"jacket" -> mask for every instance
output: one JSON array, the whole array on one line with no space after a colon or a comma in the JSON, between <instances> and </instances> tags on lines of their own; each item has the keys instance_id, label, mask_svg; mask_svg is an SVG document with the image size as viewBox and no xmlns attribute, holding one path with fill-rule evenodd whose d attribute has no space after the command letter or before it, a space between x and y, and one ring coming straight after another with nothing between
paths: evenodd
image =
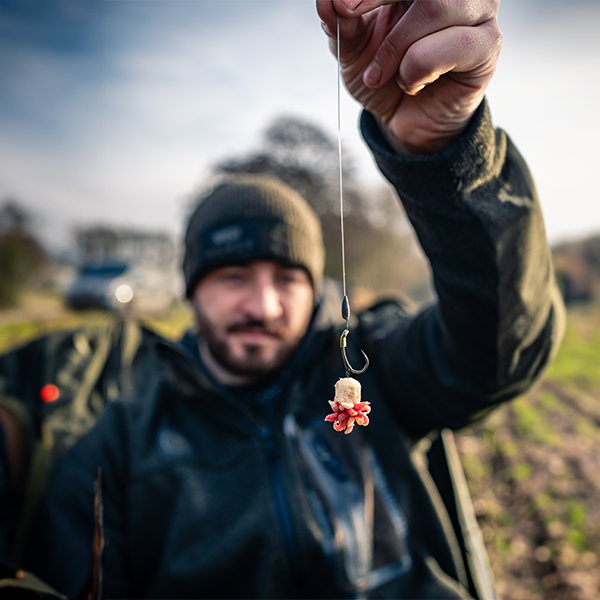
<instances>
[{"instance_id":1,"label":"jacket","mask_svg":"<svg viewBox=\"0 0 600 600\"><path fill-rule=\"evenodd\" d=\"M361 128L383 174L395 186L431 264L438 302L416 314L407 314L397 302L380 302L352 320L348 351L351 364L360 364L359 347L371 358L371 368L360 377L363 399L372 402L371 424L344 436L324 421L336 380L344 375L339 342L343 323L327 314L325 300L315 313L308 333L290 361L262 385L240 390L218 386L200 364L193 334L179 344L156 343L156 356L165 369L140 386L133 397L112 403L94 428L79 440L55 469L30 562L31 569L68 596L78 591L90 572L94 481L101 466L104 515L103 585L105 597L184 598L262 598L311 597L468 598L464 571L445 511L426 472L420 441L445 427L459 429L527 389L536 380L556 350L562 333L562 305L554 281L551 260L534 185L524 162L504 132L494 130L485 102L460 140L437 156L406 159L393 154L369 113L362 114Z\"/></svg>"},{"instance_id":2,"label":"jacket","mask_svg":"<svg viewBox=\"0 0 600 600\"><path fill-rule=\"evenodd\" d=\"M50 332L0 354L0 408L13 416L11 437L0 426L0 558L20 565L39 502L43 495L53 462L97 421L106 403L135 388L148 371L156 368L156 361L150 353L151 341L159 336L136 322L115 316L103 324L84 326L76 329ZM12 444L10 450L6 442L10 440Z\"/></svg>"}]
</instances>

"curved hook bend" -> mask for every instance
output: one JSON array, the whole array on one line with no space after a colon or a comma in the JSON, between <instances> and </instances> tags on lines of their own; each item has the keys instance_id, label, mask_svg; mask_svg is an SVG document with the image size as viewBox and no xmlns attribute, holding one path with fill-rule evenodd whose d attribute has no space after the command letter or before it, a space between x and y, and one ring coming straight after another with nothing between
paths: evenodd
<instances>
[{"instance_id":1,"label":"curved hook bend","mask_svg":"<svg viewBox=\"0 0 600 600\"><path fill-rule=\"evenodd\" d=\"M361 374L365 372L369 366L370 362L366 354L361 350L365 360L365 365L361 370L357 370L352 367L349 362L346 353L346 338L349 333L349 329L345 329L342 333L340 339L340 346L344 365L347 374L352 373L357 375Z\"/></svg>"}]
</instances>

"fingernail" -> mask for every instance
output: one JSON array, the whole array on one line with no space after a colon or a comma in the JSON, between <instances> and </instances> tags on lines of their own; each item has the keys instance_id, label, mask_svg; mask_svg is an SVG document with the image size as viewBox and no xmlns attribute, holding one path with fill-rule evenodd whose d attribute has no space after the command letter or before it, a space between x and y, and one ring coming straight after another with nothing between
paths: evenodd
<instances>
[{"instance_id":1,"label":"fingernail","mask_svg":"<svg viewBox=\"0 0 600 600\"><path fill-rule=\"evenodd\" d=\"M335 37L326 23L322 21L321 24L322 29L328 37Z\"/></svg>"},{"instance_id":2,"label":"fingernail","mask_svg":"<svg viewBox=\"0 0 600 600\"><path fill-rule=\"evenodd\" d=\"M364 81L366 85L370 87L374 87L378 85L380 81L382 76L382 72L380 64L376 61L373 61L366 70L364 74Z\"/></svg>"},{"instance_id":3,"label":"fingernail","mask_svg":"<svg viewBox=\"0 0 600 600\"><path fill-rule=\"evenodd\" d=\"M342 3L350 10L354 10L364 1L362 0L341 0Z\"/></svg>"}]
</instances>

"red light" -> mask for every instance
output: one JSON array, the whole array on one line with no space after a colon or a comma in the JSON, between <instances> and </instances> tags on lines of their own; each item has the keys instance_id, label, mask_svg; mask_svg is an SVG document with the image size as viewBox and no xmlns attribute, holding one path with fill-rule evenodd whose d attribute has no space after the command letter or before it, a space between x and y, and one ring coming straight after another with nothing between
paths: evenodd
<instances>
[{"instance_id":1,"label":"red light","mask_svg":"<svg viewBox=\"0 0 600 600\"><path fill-rule=\"evenodd\" d=\"M56 401L60 395L59 389L53 384L47 384L41 389L40 394L42 401L48 403Z\"/></svg>"}]
</instances>

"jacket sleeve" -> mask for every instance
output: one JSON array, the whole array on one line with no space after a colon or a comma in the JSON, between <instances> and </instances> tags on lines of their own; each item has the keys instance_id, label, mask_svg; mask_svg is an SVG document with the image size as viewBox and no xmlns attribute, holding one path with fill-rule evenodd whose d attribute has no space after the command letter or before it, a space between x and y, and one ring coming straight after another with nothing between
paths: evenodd
<instances>
[{"instance_id":1,"label":"jacket sleeve","mask_svg":"<svg viewBox=\"0 0 600 600\"><path fill-rule=\"evenodd\" d=\"M127 434L123 425L121 402L109 404L95 427L77 441L57 463L50 479L45 501L41 508L26 559L26 567L68 597L74 597L81 592L91 574L92 564L92 547L95 523L94 506L95 484L99 466L101 470L102 523L104 538L104 546L102 554L103 576L103 589L106 595L125 598L129 595L126 579L125 539L127 518L126 511Z\"/></svg>"},{"instance_id":2,"label":"jacket sleeve","mask_svg":"<svg viewBox=\"0 0 600 600\"><path fill-rule=\"evenodd\" d=\"M493 128L486 102L480 106L463 137L438 155L415 158L398 157L387 143L370 113L362 113L362 133L384 175L396 189L431 266L438 302L409 319L388 308L365 315L364 333L381 366L380 375L398 399L393 408L409 435L417 438L442 427L459 428L497 404L524 392L535 380L558 348L564 327L564 310L555 279L541 212L533 180L524 161L505 132Z\"/></svg>"}]
</instances>

